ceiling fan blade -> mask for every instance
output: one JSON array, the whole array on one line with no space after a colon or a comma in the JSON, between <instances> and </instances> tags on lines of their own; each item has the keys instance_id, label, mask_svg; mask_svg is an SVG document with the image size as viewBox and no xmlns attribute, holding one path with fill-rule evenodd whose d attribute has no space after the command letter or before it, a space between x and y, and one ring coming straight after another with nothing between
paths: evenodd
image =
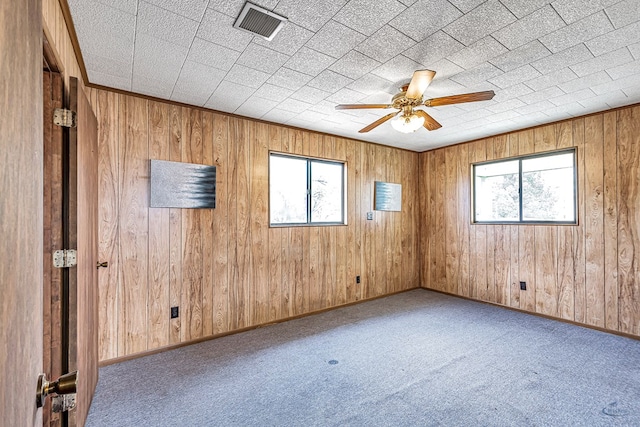
<instances>
[{"instance_id":1,"label":"ceiling fan blade","mask_svg":"<svg viewBox=\"0 0 640 427\"><path fill-rule=\"evenodd\" d=\"M420 99L429 85L433 79L436 73L431 70L418 70L414 72L414 73L405 95L407 98L414 99Z\"/></svg>"},{"instance_id":2,"label":"ceiling fan blade","mask_svg":"<svg viewBox=\"0 0 640 427\"><path fill-rule=\"evenodd\" d=\"M360 109L381 109L392 108L392 105L384 104L340 104L335 106L336 111L337 110Z\"/></svg>"},{"instance_id":3,"label":"ceiling fan blade","mask_svg":"<svg viewBox=\"0 0 640 427\"><path fill-rule=\"evenodd\" d=\"M427 113L425 111L415 109L414 113L424 118L424 122L423 126L428 130L430 131L435 130L442 127L443 126Z\"/></svg>"},{"instance_id":4,"label":"ceiling fan blade","mask_svg":"<svg viewBox=\"0 0 640 427\"><path fill-rule=\"evenodd\" d=\"M489 100L493 98L495 94L493 90L488 91L480 92L440 97L431 99L427 99L424 103L425 106L433 107L461 103Z\"/></svg>"},{"instance_id":5,"label":"ceiling fan blade","mask_svg":"<svg viewBox=\"0 0 640 427\"><path fill-rule=\"evenodd\" d=\"M364 133L368 132L383 123L389 120L394 117L401 112L397 111L397 112L391 113L386 115L372 123L360 130L359 129L359 133Z\"/></svg>"}]
</instances>

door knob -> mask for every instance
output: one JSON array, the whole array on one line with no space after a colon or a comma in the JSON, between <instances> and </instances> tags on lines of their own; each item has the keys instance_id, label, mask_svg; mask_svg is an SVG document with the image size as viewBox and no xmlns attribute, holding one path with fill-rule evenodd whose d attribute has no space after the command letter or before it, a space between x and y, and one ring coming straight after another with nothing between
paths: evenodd
<instances>
[{"instance_id":1,"label":"door knob","mask_svg":"<svg viewBox=\"0 0 640 427\"><path fill-rule=\"evenodd\" d=\"M74 371L60 376L56 381L50 382L46 379L46 374L40 374L38 379L37 394L36 399L37 407L43 407L47 396L53 393L61 395L76 393L77 385L77 379L78 371Z\"/></svg>"}]
</instances>

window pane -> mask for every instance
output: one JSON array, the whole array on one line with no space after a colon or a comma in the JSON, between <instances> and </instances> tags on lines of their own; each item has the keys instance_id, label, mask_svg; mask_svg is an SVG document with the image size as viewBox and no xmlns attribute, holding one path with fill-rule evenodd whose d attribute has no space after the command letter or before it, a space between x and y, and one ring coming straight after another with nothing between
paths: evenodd
<instances>
[{"instance_id":1,"label":"window pane","mask_svg":"<svg viewBox=\"0 0 640 427\"><path fill-rule=\"evenodd\" d=\"M292 158L272 155L270 158L270 178L269 182L270 186L270 216L272 224L282 224L303 223L307 223L307 163L306 159Z\"/></svg>"},{"instance_id":2,"label":"window pane","mask_svg":"<svg viewBox=\"0 0 640 427\"><path fill-rule=\"evenodd\" d=\"M564 154L527 159L523 159L522 164L523 174L522 178L523 220L528 221L562 221L571 222L575 221L574 166L573 152Z\"/></svg>"},{"instance_id":3,"label":"window pane","mask_svg":"<svg viewBox=\"0 0 640 427\"><path fill-rule=\"evenodd\" d=\"M475 176L475 221L519 221L519 178L518 180L519 167L518 160L508 161L474 166Z\"/></svg>"},{"instance_id":4,"label":"window pane","mask_svg":"<svg viewBox=\"0 0 640 427\"><path fill-rule=\"evenodd\" d=\"M311 161L311 222L343 222L343 164L320 162Z\"/></svg>"}]
</instances>

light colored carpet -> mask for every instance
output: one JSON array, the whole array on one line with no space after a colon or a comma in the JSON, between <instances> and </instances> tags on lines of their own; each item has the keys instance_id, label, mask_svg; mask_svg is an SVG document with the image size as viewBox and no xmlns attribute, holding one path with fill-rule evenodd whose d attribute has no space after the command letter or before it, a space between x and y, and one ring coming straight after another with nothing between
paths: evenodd
<instances>
[{"instance_id":1,"label":"light colored carpet","mask_svg":"<svg viewBox=\"0 0 640 427\"><path fill-rule=\"evenodd\" d=\"M87 426L532 426L640 426L640 341L639 341L423 290L412 291L230 336L102 368L96 393L88 419Z\"/></svg>"}]
</instances>

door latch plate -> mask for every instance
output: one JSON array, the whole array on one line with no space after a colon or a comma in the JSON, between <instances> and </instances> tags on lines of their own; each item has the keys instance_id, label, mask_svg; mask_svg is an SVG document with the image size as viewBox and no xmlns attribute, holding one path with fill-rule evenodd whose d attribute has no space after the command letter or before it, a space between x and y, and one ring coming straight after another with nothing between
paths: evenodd
<instances>
[{"instance_id":1,"label":"door latch plate","mask_svg":"<svg viewBox=\"0 0 640 427\"><path fill-rule=\"evenodd\" d=\"M76 394L69 394L67 395L61 395L53 397L52 402L52 411L56 413L66 412L71 410L75 408L76 404Z\"/></svg>"}]
</instances>

